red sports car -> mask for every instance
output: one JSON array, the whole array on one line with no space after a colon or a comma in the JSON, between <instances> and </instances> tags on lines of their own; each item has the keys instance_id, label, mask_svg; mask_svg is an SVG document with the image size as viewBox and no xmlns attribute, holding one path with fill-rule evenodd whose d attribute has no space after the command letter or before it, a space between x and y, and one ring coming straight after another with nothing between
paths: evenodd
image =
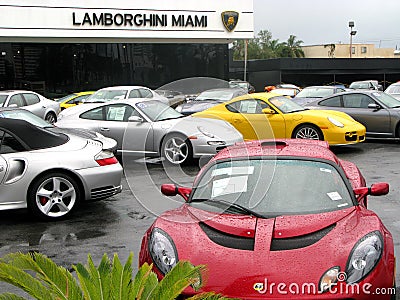
<instances>
[{"instance_id":1,"label":"red sports car","mask_svg":"<svg viewBox=\"0 0 400 300\"><path fill-rule=\"evenodd\" d=\"M159 216L143 237L139 263L153 263L155 271L161 279L179 260L187 260L196 265L203 264L208 267L205 283L200 291L213 291L231 297L246 299L395 299L395 265L394 246L392 236L375 213L367 209L367 195L387 195L389 188L388 183L377 183L368 188L364 178L355 164L338 159L329 149L326 142L306 140L267 140L242 143L222 150L201 170L195 180L193 188L184 188L169 184L162 185L162 193L169 196L180 195L187 201L180 208L168 211ZM191 296L196 292L189 287L183 296Z\"/></svg>"}]
</instances>

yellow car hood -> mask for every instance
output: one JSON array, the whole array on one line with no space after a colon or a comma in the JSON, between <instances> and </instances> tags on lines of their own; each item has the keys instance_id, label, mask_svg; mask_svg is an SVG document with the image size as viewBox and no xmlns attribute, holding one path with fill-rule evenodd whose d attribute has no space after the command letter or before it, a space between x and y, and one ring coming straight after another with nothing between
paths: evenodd
<instances>
[{"instance_id":1,"label":"yellow car hood","mask_svg":"<svg viewBox=\"0 0 400 300\"><path fill-rule=\"evenodd\" d=\"M307 110L299 112L293 113L293 114L297 120L305 118L309 119L310 118L314 119L325 118L331 117L344 124L345 125L353 125L354 123L358 123L358 122L354 120L351 116L343 112L336 111L332 110L317 110L309 109L311 110Z\"/></svg>"}]
</instances>

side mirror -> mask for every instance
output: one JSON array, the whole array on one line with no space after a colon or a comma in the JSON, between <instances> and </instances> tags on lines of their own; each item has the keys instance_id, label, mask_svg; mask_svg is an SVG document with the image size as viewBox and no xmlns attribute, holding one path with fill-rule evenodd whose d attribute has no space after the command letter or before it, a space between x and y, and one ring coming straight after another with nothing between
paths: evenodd
<instances>
[{"instance_id":1,"label":"side mirror","mask_svg":"<svg viewBox=\"0 0 400 300\"><path fill-rule=\"evenodd\" d=\"M275 114L275 111L269 108L264 108L266 109L262 109L262 113L267 114Z\"/></svg>"},{"instance_id":2,"label":"side mirror","mask_svg":"<svg viewBox=\"0 0 400 300\"><path fill-rule=\"evenodd\" d=\"M187 201L192 190L191 188L181 187L179 187L173 184L162 184L161 189L162 194L166 196L175 196L179 194L179 195L183 197L185 201Z\"/></svg>"},{"instance_id":3,"label":"side mirror","mask_svg":"<svg viewBox=\"0 0 400 300\"><path fill-rule=\"evenodd\" d=\"M140 123L144 122L144 119L140 117L136 116L132 116L128 118L128 122L136 122Z\"/></svg>"},{"instance_id":4,"label":"side mirror","mask_svg":"<svg viewBox=\"0 0 400 300\"><path fill-rule=\"evenodd\" d=\"M381 109L380 105L379 105L375 103L370 103L369 105L368 103L368 108L371 109L377 110Z\"/></svg>"},{"instance_id":5,"label":"side mirror","mask_svg":"<svg viewBox=\"0 0 400 300\"><path fill-rule=\"evenodd\" d=\"M368 195L377 196L385 195L388 194L389 190L389 184L384 182L380 182L382 183L378 183L372 184L370 188L366 187L362 187L354 189L354 192L357 197L358 195L358 199L361 199Z\"/></svg>"}]
</instances>

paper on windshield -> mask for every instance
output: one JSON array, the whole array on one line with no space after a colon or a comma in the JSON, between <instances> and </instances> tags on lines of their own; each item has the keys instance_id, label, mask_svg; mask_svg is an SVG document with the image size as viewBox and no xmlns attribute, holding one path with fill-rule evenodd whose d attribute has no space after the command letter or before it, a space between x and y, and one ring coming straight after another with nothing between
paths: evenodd
<instances>
[{"instance_id":1,"label":"paper on windshield","mask_svg":"<svg viewBox=\"0 0 400 300\"><path fill-rule=\"evenodd\" d=\"M125 108L126 107L109 107L107 119L113 121L122 121L124 120Z\"/></svg>"},{"instance_id":2,"label":"paper on windshield","mask_svg":"<svg viewBox=\"0 0 400 300\"><path fill-rule=\"evenodd\" d=\"M215 197L229 194L246 192L247 190L247 182L248 176L239 176L235 177L230 177L217 180L213 181L212 189L212 193L211 197L213 198Z\"/></svg>"},{"instance_id":3,"label":"paper on windshield","mask_svg":"<svg viewBox=\"0 0 400 300\"><path fill-rule=\"evenodd\" d=\"M226 175L230 176L235 175L250 175L254 173L254 166L245 166L247 167L242 167L224 168L216 169L212 171L212 175L210 176L214 177L222 175Z\"/></svg>"}]
</instances>

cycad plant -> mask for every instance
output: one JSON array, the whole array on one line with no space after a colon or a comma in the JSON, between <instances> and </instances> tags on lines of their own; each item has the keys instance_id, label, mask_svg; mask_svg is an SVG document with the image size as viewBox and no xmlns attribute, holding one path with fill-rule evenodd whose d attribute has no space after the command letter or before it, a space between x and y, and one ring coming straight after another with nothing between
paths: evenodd
<instances>
[{"instance_id":1,"label":"cycad plant","mask_svg":"<svg viewBox=\"0 0 400 300\"><path fill-rule=\"evenodd\" d=\"M132 274L132 263L133 253L129 255L125 265L121 264L117 254L110 260L106 254L102 258L100 264L96 267L89 253L87 265L79 264L73 265L71 271L57 264L43 254L32 252L27 254L19 253L9 254L0 260L0 280L11 284L25 292L35 299L42 300L126 300L134 299L162 300L174 299L180 295L185 288L191 286L197 289L201 287L202 279L202 273L206 266L194 266L188 262L180 261L160 282L152 270L152 266L147 264L142 265L133 279ZM213 293L201 293L189 299L229 299ZM26 298L10 293L4 293L0 295L0 300L21 300ZM76 277L70 272L75 271Z\"/></svg>"}]
</instances>

